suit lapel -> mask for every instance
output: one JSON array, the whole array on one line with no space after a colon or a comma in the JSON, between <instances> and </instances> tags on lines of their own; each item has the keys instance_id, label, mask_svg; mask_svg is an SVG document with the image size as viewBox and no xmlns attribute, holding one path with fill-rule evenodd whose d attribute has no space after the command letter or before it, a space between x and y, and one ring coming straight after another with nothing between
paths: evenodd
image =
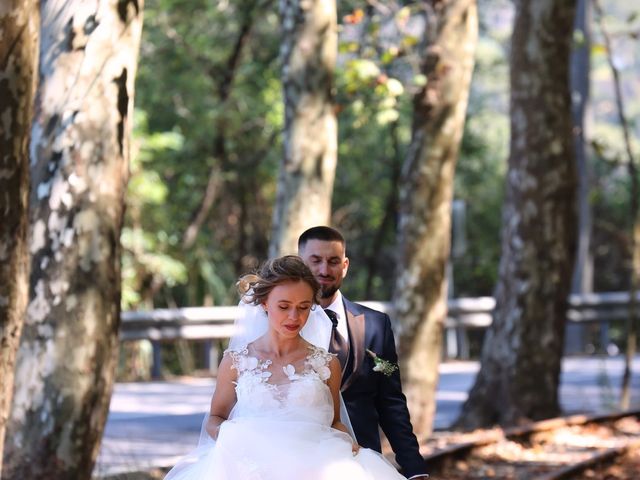
<instances>
[{"instance_id":1,"label":"suit lapel","mask_svg":"<svg viewBox=\"0 0 640 480\"><path fill-rule=\"evenodd\" d=\"M362 365L364 359L365 349L365 316L361 313L353 312L350 303L345 299L345 309L349 331L350 346L353 356L352 370L346 372L342 382L341 391L346 390L353 382L357 376L357 373Z\"/></svg>"}]
</instances>

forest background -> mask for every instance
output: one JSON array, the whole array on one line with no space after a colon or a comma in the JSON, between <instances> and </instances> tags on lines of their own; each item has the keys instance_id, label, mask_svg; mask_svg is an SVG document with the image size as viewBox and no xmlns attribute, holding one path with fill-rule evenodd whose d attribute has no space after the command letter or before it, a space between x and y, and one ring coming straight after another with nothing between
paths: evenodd
<instances>
[{"instance_id":1,"label":"forest background","mask_svg":"<svg viewBox=\"0 0 640 480\"><path fill-rule=\"evenodd\" d=\"M272 2L190 2L147 0L136 95L135 145L124 234L123 309L208 305L233 305L237 300L235 280L267 258L279 163L282 156L283 103L279 59L279 20ZM391 300L397 260L398 180L411 136L412 97L425 81L419 70L420 21L416 6L371 2L364 10L359 2L339 2L339 55L336 73L338 124L338 153L331 222L345 234L352 267L343 289L349 298L385 301ZM495 289L500 251L500 226L509 143L509 51L514 5L505 0L479 0L478 7L480 29L463 138L455 176L454 197L464 216L452 245L450 295L457 297L491 296ZM593 291L627 291L630 277L630 183L611 75L603 42L596 26L592 26L590 108L587 115L590 204L594 218L592 235ZM638 10L623 0L606 2L606 23L614 34L614 60L620 68L626 114L633 128L634 149L638 149L638 113L640 109L640 61L637 48ZM215 199L201 228L185 249L185 235L202 203L208 180L215 176ZM228 69L239 40L243 42L240 55ZM251 31L243 38L243 25Z\"/></svg>"}]
</instances>

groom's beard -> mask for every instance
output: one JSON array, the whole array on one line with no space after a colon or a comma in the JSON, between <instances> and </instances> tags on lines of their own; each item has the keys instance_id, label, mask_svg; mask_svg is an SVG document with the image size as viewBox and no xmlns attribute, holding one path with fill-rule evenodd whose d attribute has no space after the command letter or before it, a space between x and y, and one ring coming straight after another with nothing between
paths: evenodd
<instances>
[{"instance_id":1,"label":"groom's beard","mask_svg":"<svg viewBox=\"0 0 640 480\"><path fill-rule=\"evenodd\" d=\"M335 284L329 285L322 285L321 288L321 298L324 299L328 299L332 297L338 291L341 286L342 281L340 281Z\"/></svg>"}]
</instances>

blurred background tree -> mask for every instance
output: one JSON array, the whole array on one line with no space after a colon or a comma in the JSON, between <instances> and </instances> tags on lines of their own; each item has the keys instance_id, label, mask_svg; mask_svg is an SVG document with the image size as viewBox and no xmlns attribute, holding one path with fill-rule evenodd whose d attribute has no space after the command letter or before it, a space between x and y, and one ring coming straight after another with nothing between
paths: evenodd
<instances>
[{"instance_id":1,"label":"blurred background tree","mask_svg":"<svg viewBox=\"0 0 640 480\"><path fill-rule=\"evenodd\" d=\"M331 217L331 204L337 159L337 122L334 101L335 95L334 76L337 54L337 33L336 2L332 0L286 0L280 2L281 45L280 49L281 79L284 96L285 123L283 133L283 152L278 175L269 252L270 257L296 253L298 235L310 227L329 224Z\"/></svg>"},{"instance_id":2,"label":"blurred background tree","mask_svg":"<svg viewBox=\"0 0 640 480\"><path fill-rule=\"evenodd\" d=\"M423 38L420 43L421 57L421 73L425 78L424 86L413 97L412 136L399 180L400 208L397 248L398 263L392 304L399 358L403 375L403 387L411 415L413 428L417 435L430 434L435 414L435 395L438 382L438 367L442 353L443 332L447 314L448 286L447 274L451 250L452 210L455 171L463 133L478 34L477 4L475 0L460 0L438 1L429 0L420 2L425 23Z\"/></svg>"},{"instance_id":3,"label":"blurred background tree","mask_svg":"<svg viewBox=\"0 0 640 480\"><path fill-rule=\"evenodd\" d=\"M471 429L494 425L514 425L526 421L552 417L559 413L558 390L568 302L577 240L577 164L575 159L569 70L576 0L541 0L535 4L525 1L516 1L510 58L510 144L501 229L501 253L492 324L488 328L482 351L480 369L456 424Z\"/></svg>"}]
</instances>

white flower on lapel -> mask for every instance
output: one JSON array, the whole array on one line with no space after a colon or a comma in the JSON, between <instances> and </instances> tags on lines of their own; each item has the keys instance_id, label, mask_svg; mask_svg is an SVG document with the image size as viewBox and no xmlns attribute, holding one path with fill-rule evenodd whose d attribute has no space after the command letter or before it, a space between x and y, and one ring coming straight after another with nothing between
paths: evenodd
<instances>
[{"instance_id":1,"label":"white flower on lapel","mask_svg":"<svg viewBox=\"0 0 640 480\"><path fill-rule=\"evenodd\" d=\"M392 375L394 371L398 369L398 365L381 358L377 354L370 350L366 349L367 354L368 354L373 358L374 364L373 371L381 373L388 377Z\"/></svg>"}]
</instances>

